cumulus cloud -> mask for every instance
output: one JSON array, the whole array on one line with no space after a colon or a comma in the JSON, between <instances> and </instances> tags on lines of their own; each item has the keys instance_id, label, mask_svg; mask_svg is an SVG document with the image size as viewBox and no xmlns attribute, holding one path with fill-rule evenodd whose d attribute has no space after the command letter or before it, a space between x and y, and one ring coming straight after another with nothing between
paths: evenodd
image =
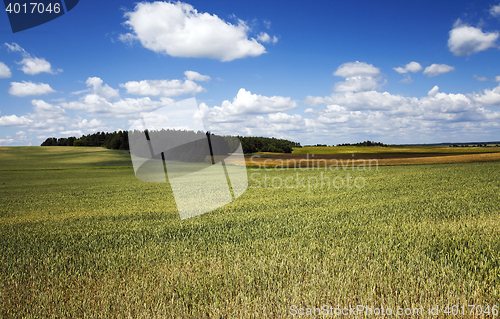
<instances>
[{"instance_id":1,"label":"cumulus cloud","mask_svg":"<svg viewBox=\"0 0 500 319\"><path fill-rule=\"evenodd\" d=\"M98 77L89 77L86 81L86 85L90 88L95 95L102 97L106 99L112 99L119 98L119 91L116 89L111 88L108 84L102 85L103 83L102 79Z\"/></svg>"},{"instance_id":2,"label":"cumulus cloud","mask_svg":"<svg viewBox=\"0 0 500 319\"><path fill-rule=\"evenodd\" d=\"M435 96L436 96L439 91L439 87L438 86L434 86L431 90L428 91L428 96L434 97Z\"/></svg>"},{"instance_id":3,"label":"cumulus cloud","mask_svg":"<svg viewBox=\"0 0 500 319\"><path fill-rule=\"evenodd\" d=\"M89 77L86 82L89 89L72 93L75 94L87 93L76 101L62 102L59 104L62 108L67 109L79 110L90 113L96 113L103 117L122 119L123 118L136 118L144 112L150 112L155 110L160 107L173 103L173 99L166 97L160 97L159 100L153 100L149 97L137 98L120 98L118 90L112 88L106 84L98 77ZM139 94L160 95L161 90L157 92L153 90L159 88L147 81L129 82L119 85L131 91L127 93ZM143 88L140 84L143 82L147 84ZM190 82L196 86L194 82L187 80L184 82ZM160 89L165 89L160 86Z\"/></svg>"},{"instance_id":4,"label":"cumulus cloud","mask_svg":"<svg viewBox=\"0 0 500 319\"><path fill-rule=\"evenodd\" d=\"M423 70L423 74L429 76L427 77L432 77L446 73L453 71L454 71L455 67L444 64L433 64L430 66L426 67L424 71Z\"/></svg>"},{"instance_id":5,"label":"cumulus cloud","mask_svg":"<svg viewBox=\"0 0 500 319\"><path fill-rule=\"evenodd\" d=\"M351 110L394 110L400 105L411 103L410 100L416 98L409 98L398 95L393 95L387 92L367 91L369 92L343 92L335 93L330 96L324 97L317 97L309 96L304 99L303 103L308 105L315 106L322 104L333 104L346 106Z\"/></svg>"},{"instance_id":6,"label":"cumulus cloud","mask_svg":"<svg viewBox=\"0 0 500 319\"><path fill-rule=\"evenodd\" d=\"M290 115L282 112L263 115L259 115L249 116L245 118L244 125L240 122L234 121L228 121L222 122L209 120L205 122L205 128L216 134L233 135L272 136L278 138L283 138L293 140L297 140L298 135L302 136L309 131L307 120L300 115L296 114ZM212 108L209 108L207 112L213 112Z\"/></svg>"},{"instance_id":7,"label":"cumulus cloud","mask_svg":"<svg viewBox=\"0 0 500 319\"><path fill-rule=\"evenodd\" d=\"M375 67L371 64L368 64L364 62L355 61L357 62L351 62L345 63L339 66L333 75L342 77L346 78L356 76L375 76L380 74L380 69Z\"/></svg>"},{"instance_id":8,"label":"cumulus cloud","mask_svg":"<svg viewBox=\"0 0 500 319\"><path fill-rule=\"evenodd\" d=\"M93 133L97 131L101 131L106 130L107 125L101 120L95 119L88 120L79 116L76 118L70 118L66 110L61 105L54 105L41 100L32 100L34 113L27 114L27 117L32 121L27 129L31 132L43 133L52 132L51 134L58 134L58 136L68 136L73 135L80 136L86 133Z\"/></svg>"},{"instance_id":9,"label":"cumulus cloud","mask_svg":"<svg viewBox=\"0 0 500 319\"><path fill-rule=\"evenodd\" d=\"M56 92L50 86L49 84L43 83L34 83L30 81L28 82L25 81L21 82L11 82L10 84L11 86L9 90L9 94L20 97L31 95L41 95Z\"/></svg>"},{"instance_id":10,"label":"cumulus cloud","mask_svg":"<svg viewBox=\"0 0 500 319\"><path fill-rule=\"evenodd\" d=\"M370 77L366 76L366 77L359 76L357 77L352 77L346 78L346 80L342 82L339 82L334 85L334 91L341 92L357 92L377 90L381 88L377 78Z\"/></svg>"},{"instance_id":11,"label":"cumulus cloud","mask_svg":"<svg viewBox=\"0 0 500 319\"><path fill-rule=\"evenodd\" d=\"M261 42L268 43L273 42L271 43L276 43L278 42L278 38L275 36L272 37L268 34L264 32L262 32L258 35L257 40Z\"/></svg>"},{"instance_id":12,"label":"cumulus cloud","mask_svg":"<svg viewBox=\"0 0 500 319\"><path fill-rule=\"evenodd\" d=\"M145 80L141 81L130 81L119 85L126 89L128 94L154 96L163 96L170 97L188 94L194 95L194 94L205 91L205 89L191 80ZM193 74L189 75L193 77Z\"/></svg>"},{"instance_id":13,"label":"cumulus cloud","mask_svg":"<svg viewBox=\"0 0 500 319\"><path fill-rule=\"evenodd\" d=\"M403 66L405 67L394 67L393 69L397 72L404 75L405 77L404 79L399 82L406 83L412 83L413 81L409 74L409 72L415 73L420 71L423 67L417 62L413 61Z\"/></svg>"},{"instance_id":14,"label":"cumulus cloud","mask_svg":"<svg viewBox=\"0 0 500 319\"><path fill-rule=\"evenodd\" d=\"M11 44L5 43L9 51L16 52L20 52L24 59L16 63L22 65L21 69L25 74L34 75L41 73L46 73L55 74L62 71L62 69L58 69L57 71L53 70L50 63L43 58L38 58L33 56L27 52L21 47L18 44L14 43Z\"/></svg>"},{"instance_id":15,"label":"cumulus cloud","mask_svg":"<svg viewBox=\"0 0 500 319\"><path fill-rule=\"evenodd\" d=\"M26 74L33 75L46 72L47 73L55 74L56 72L52 70L51 65L51 64L44 59L42 58L38 58L35 57L31 58L23 58L23 60L19 63L22 64L21 70Z\"/></svg>"},{"instance_id":16,"label":"cumulus cloud","mask_svg":"<svg viewBox=\"0 0 500 319\"><path fill-rule=\"evenodd\" d=\"M482 93L478 94L473 94L471 95L473 99L481 105L485 107L500 107L500 85L492 89L485 89Z\"/></svg>"},{"instance_id":17,"label":"cumulus cloud","mask_svg":"<svg viewBox=\"0 0 500 319\"><path fill-rule=\"evenodd\" d=\"M216 106L210 109L205 103L200 103L200 109L205 117L206 115L212 122L237 121L242 121L246 119L241 115L250 114L255 114L276 113L291 110L297 108L297 103L289 97L275 96L269 97L251 93L243 88L241 88L232 102L228 100L223 101L220 107Z\"/></svg>"},{"instance_id":18,"label":"cumulus cloud","mask_svg":"<svg viewBox=\"0 0 500 319\"><path fill-rule=\"evenodd\" d=\"M335 93L330 96L324 97L310 97L303 101L313 106L321 104L332 105L336 105L345 109L351 112L378 112L382 114L398 117L412 117L432 119L438 119L459 120L458 113L468 112L470 113L481 112L481 105L477 105L473 99L463 94L441 93L438 86L434 86L431 90L428 91L428 96L422 98L410 97L406 97L399 95L394 95L387 92L357 92Z\"/></svg>"},{"instance_id":19,"label":"cumulus cloud","mask_svg":"<svg viewBox=\"0 0 500 319\"><path fill-rule=\"evenodd\" d=\"M96 113L101 116L113 118L135 118L139 116L144 112L150 112L174 102L174 100L167 98L162 98L158 101L152 100L148 97L140 98L136 99L130 98L121 99L117 101L111 102L107 100L103 97L95 94L88 94L82 99L78 101L65 102L60 104L64 109L71 109L80 110L91 113Z\"/></svg>"},{"instance_id":20,"label":"cumulus cloud","mask_svg":"<svg viewBox=\"0 0 500 319\"><path fill-rule=\"evenodd\" d=\"M64 136L81 136L87 133L92 133L100 131L106 130L106 125L103 121L95 119L95 118L90 120L83 118L77 118L79 119L74 119L67 129L59 131L59 133Z\"/></svg>"},{"instance_id":21,"label":"cumulus cloud","mask_svg":"<svg viewBox=\"0 0 500 319\"><path fill-rule=\"evenodd\" d=\"M60 118L66 115L67 114L65 110L61 107L56 105L53 105L42 100L33 99L31 102L36 115L36 118L41 119L39 118L49 119Z\"/></svg>"},{"instance_id":22,"label":"cumulus cloud","mask_svg":"<svg viewBox=\"0 0 500 319\"><path fill-rule=\"evenodd\" d=\"M1 62L0 63L0 78L10 78L12 74L8 66Z\"/></svg>"},{"instance_id":23,"label":"cumulus cloud","mask_svg":"<svg viewBox=\"0 0 500 319\"><path fill-rule=\"evenodd\" d=\"M36 138L44 138L46 137L45 133L50 133L52 137L54 135L60 136L81 135L85 133L92 133L98 131L106 130L106 126L104 122L96 119L89 120L80 118L70 118L67 112L62 106L49 103L42 100L33 99L31 102L33 106L33 112L21 117L27 119L26 124L21 121L16 126L26 127L29 132L43 133Z\"/></svg>"},{"instance_id":24,"label":"cumulus cloud","mask_svg":"<svg viewBox=\"0 0 500 319\"><path fill-rule=\"evenodd\" d=\"M333 75L337 76L344 77L346 81L335 83L333 90L339 92L357 92L377 90L380 89L380 76L380 69L373 66L373 65L357 61L355 62L351 62L345 63L339 66Z\"/></svg>"},{"instance_id":25,"label":"cumulus cloud","mask_svg":"<svg viewBox=\"0 0 500 319\"><path fill-rule=\"evenodd\" d=\"M404 66L405 67L397 67L393 68L395 71L401 74L406 74L409 72L415 73L420 71L422 68L422 66L417 62L412 61Z\"/></svg>"},{"instance_id":26,"label":"cumulus cloud","mask_svg":"<svg viewBox=\"0 0 500 319\"><path fill-rule=\"evenodd\" d=\"M24 126L30 124L32 121L25 116L21 116L19 117L15 115L7 115L5 116L1 116L0 119L0 126Z\"/></svg>"},{"instance_id":27,"label":"cumulus cloud","mask_svg":"<svg viewBox=\"0 0 500 319\"><path fill-rule=\"evenodd\" d=\"M350 92L334 93L330 96L322 97L309 96L303 102L313 106L323 104L327 106L308 110L309 117L303 120L315 134L310 134L314 143L322 137L328 140L352 141L361 140L367 136L374 138L379 136L385 140L394 140L412 142L424 139L430 141L442 142L443 137L463 140L463 136L477 136L473 134L494 135L498 130L498 124L500 120L500 112L489 110L486 106L500 106L500 88L485 91L477 95L456 94L440 92L439 87L434 86L425 97L420 98L395 95L385 92Z\"/></svg>"},{"instance_id":28,"label":"cumulus cloud","mask_svg":"<svg viewBox=\"0 0 500 319\"><path fill-rule=\"evenodd\" d=\"M276 123L296 123L301 121L302 120L302 116L297 114L291 115L285 113L279 112L278 113L268 114L268 117L271 122Z\"/></svg>"},{"instance_id":29,"label":"cumulus cloud","mask_svg":"<svg viewBox=\"0 0 500 319\"><path fill-rule=\"evenodd\" d=\"M458 19L449 34L448 46L451 52L456 56L461 56L474 54L497 46L496 42L500 34L497 32L484 32L479 28L474 27L463 24L460 19Z\"/></svg>"},{"instance_id":30,"label":"cumulus cloud","mask_svg":"<svg viewBox=\"0 0 500 319\"><path fill-rule=\"evenodd\" d=\"M137 40L147 49L177 57L210 58L222 61L229 61L241 58L258 56L266 52L265 47L255 39L247 37L250 29L246 23L241 20L235 25L221 19L217 16L207 13L200 13L189 4L180 2L173 3L159 1L151 3L142 2L136 5L133 11L124 13L126 20L124 24L132 31L119 37L124 42Z\"/></svg>"},{"instance_id":31,"label":"cumulus cloud","mask_svg":"<svg viewBox=\"0 0 500 319\"><path fill-rule=\"evenodd\" d=\"M500 17L500 5L495 5L497 6L492 6L490 9L490 14L495 17Z\"/></svg>"},{"instance_id":32,"label":"cumulus cloud","mask_svg":"<svg viewBox=\"0 0 500 319\"><path fill-rule=\"evenodd\" d=\"M211 79L210 76L206 75L201 75L200 73L193 71L188 71L190 70L186 71L185 70L184 74L188 80L195 81L208 81Z\"/></svg>"}]
</instances>

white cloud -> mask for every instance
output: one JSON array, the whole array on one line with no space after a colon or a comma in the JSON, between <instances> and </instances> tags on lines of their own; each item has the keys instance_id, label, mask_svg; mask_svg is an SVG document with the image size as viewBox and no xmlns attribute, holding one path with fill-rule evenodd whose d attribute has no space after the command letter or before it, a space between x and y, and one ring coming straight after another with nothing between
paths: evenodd
<instances>
[{"instance_id":1,"label":"white cloud","mask_svg":"<svg viewBox=\"0 0 500 319\"><path fill-rule=\"evenodd\" d=\"M9 90L9 94L14 95L20 97L31 95L41 95L56 92L50 86L49 84L43 83L34 83L30 81L28 82L25 81L21 82L10 82L11 86Z\"/></svg>"},{"instance_id":2,"label":"white cloud","mask_svg":"<svg viewBox=\"0 0 500 319\"><path fill-rule=\"evenodd\" d=\"M490 14L495 17L500 17L500 5L495 5L497 6L492 6L490 9Z\"/></svg>"},{"instance_id":3,"label":"white cloud","mask_svg":"<svg viewBox=\"0 0 500 319\"><path fill-rule=\"evenodd\" d=\"M436 96L439 91L439 87L438 86L434 86L431 90L428 91L428 96L434 97L435 96Z\"/></svg>"},{"instance_id":4,"label":"white cloud","mask_svg":"<svg viewBox=\"0 0 500 319\"><path fill-rule=\"evenodd\" d=\"M409 74L404 74L405 78L399 81L399 82L403 83L407 83L408 84L413 82L413 80L410 76Z\"/></svg>"},{"instance_id":5,"label":"white cloud","mask_svg":"<svg viewBox=\"0 0 500 319\"><path fill-rule=\"evenodd\" d=\"M86 119L79 119L77 123L75 123L74 127L78 127L78 128L86 130L90 129L94 129L99 127L104 126L105 123L103 121L95 119L90 120L90 121Z\"/></svg>"},{"instance_id":6,"label":"white cloud","mask_svg":"<svg viewBox=\"0 0 500 319\"><path fill-rule=\"evenodd\" d=\"M173 103L173 99L166 97L160 97L159 100L153 100L149 97L137 98L119 98L119 92L106 84L98 77L89 77L86 82L89 89L71 93L73 94L89 93L80 98L79 100L67 102L62 102L59 104L62 108L67 109L79 110L90 113L96 113L103 117L114 118L118 119L125 118L136 118L144 112L150 112L155 110L160 107ZM160 95L156 93L166 93L159 91L157 92L153 90L159 88L154 85L149 85L151 81L140 81L142 82L129 82L119 85L130 90L128 93L141 94ZM186 80L185 82L191 83L196 87L198 86L192 81ZM147 85L143 87L139 86L143 82ZM166 89L161 87L159 89Z\"/></svg>"},{"instance_id":7,"label":"white cloud","mask_svg":"<svg viewBox=\"0 0 500 319\"><path fill-rule=\"evenodd\" d=\"M10 136L6 136L6 138L4 139L0 139L0 145L8 145L14 143L22 144L30 146L31 144L27 135L26 132L22 131L17 131L14 137Z\"/></svg>"},{"instance_id":8,"label":"white cloud","mask_svg":"<svg viewBox=\"0 0 500 319\"><path fill-rule=\"evenodd\" d=\"M399 106L415 102L412 100L417 98L409 98L398 95L393 95L387 92L367 91L369 92L345 92L335 93L330 96L324 97L316 97L308 96L303 102L308 105L315 106L321 104L333 104L345 106L352 110L394 110Z\"/></svg>"},{"instance_id":9,"label":"white cloud","mask_svg":"<svg viewBox=\"0 0 500 319\"><path fill-rule=\"evenodd\" d=\"M80 130L62 130L64 131L60 131L59 133L64 136L72 136L79 137L84 135L84 133Z\"/></svg>"},{"instance_id":10,"label":"white cloud","mask_svg":"<svg viewBox=\"0 0 500 319\"><path fill-rule=\"evenodd\" d=\"M268 34L264 32L262 32L258 35L257 40L261 42L268 43L273 42L271 43L276 43L278 42L278 38L275 36L272 37Z\"/></svg>"},{"instance_id":11,"label":"white cloud","mask_svg":"<svg viewBox=\"0 0 500 319\"><path fill-rule=\"evenodd\" d=\"M473 99L463 94L448 94L439 92L439 87L435 86L428 92L428 96L419 99L415 97L406 97L399 95L394 95L387 92L356 92L334 93L330 96L324 97L308 97L303 103L308 103L313 102L312 107L320 104L335 105L350 112L359 112L378 113L397 118L402 117L412 117L424 119L438 119L457 120L462 119L456 114L463 113L470 113L481 112L481 105L476 105Z\"/></svg>"},{"instance_id":12,"label":"white cloud","mask_svg":"<svg viewBox=\"0 0 500 319\"><path fill-rule=\"evenodd\" d=\"M371 64L368 64L364 62L355 61L357 62L351 62L345 63L339 66L333 75L342 77L346 78L356 76L375 76L380 74L380 69L375 67Z\"/></svg>"},{"instance_id":13,"label":"white cloud","mask_svg":"<svg viewBox=\"0 0 500 319\"><path fill-rule=\"evenodd\" d=\"M241 88L232 102L227 100L223 101L221 108L229 113L229 114L270 113L289 110L296 108L297 104L288 97L276 96L269 97L251 93L251 92Z\"/></svg>"},{"instance_id":14,"label":"white cloud","mask_svg":"<svg viewBox=\"0 0 500 319\"><path fill-rule=\"evenodd\" d=\"M422 66L417 62L412 61L404 66L405 67L397 67L393 68L395 71L401 74L405 74L409 72L413 72L414 73L419 72L422 68Z\"/></svg>"},{"instance_id":15,"label":"white cloud","mask_svg":"<svg viewBox=\"0 0 500 319\"><path fill-rule=\"evenodd\" d=\"M271 37L269 36L270 35L264 32L262 32L258 35L257 40L261 42L268 43L271 41Z\"/></svg>"},{"instance_id":16,"label":"white cloud","mask_svg":"<svg viewBox=\"0 0 500 319\"><path fill-rule=\"evenodd\" d=\"M65 126L70 124L71 120L68 116L66 112L62 107L48 103L42 100L33 99L31 102L33 106L34 113L30 113L25 116L31 120L31 122L28 127L28 132L35 132L40 133L53 132L64 129Z\"/></svg>"},{"instance_id":17,"label":"white cloud","mask_svg":"<svg viewBox=\"0 0 500 319\"><path fill-rule=\"evenodd\" d=\"M280 112L278 113L268 114L268 117L271 122L276 123L291 123L289 122L295 123L299 122L303 119L301 115L294 114L296 115L291 115L284 113Z\"/></svg>"},{"instance_id":18,"label":"white cloud","mask_svg":"<svg viewBox=\"0 0 500 319\"><path fill-rule=\"evenodd\" d=\"M166 96L170 97L188 94L194 95L194 94L205 91L205 89L191 80L145 80L141 81L131 81L119 85L126 89L128 94L155 96Z\"/></svg>"},{"instance_id":19,"label":"white cloud","mask_svg":"<svg viewBox=\"0 0 500 319\"><path fill-rule=\"evenodd\" d=\"M9 137L8 137L4 139L0 139L0 146L5 146L10 144L16 141L13 138Z\"/></svg>"},{"instance_id":20,"label":"white cloud","mask_svg":"<svg viewBox=\"0 0 500 319\"><path fill-rule=\"evenodd\" d=\"M423 70L423 74L429 76L427 77L432 77L453 71L455 68L451 66L444 64L433 64L430 66L426 67L424 71Z\"/></svg>"},{"instance_id":21,"label":"white cloud","mask_svg":"<svg viewBox=\"0 0 500 319\"><path fill-rule=\"evenodd\" d=\"M94 119L70 118L64 108L59 105L54 105L41 100L31 100L34 112L21 116L14 115L6 117L0 118L0 125L4 125L26 127L29 132L34 132L38 133L38 139L45 138L47 136L58 136L58 137L74 135L79 135L101 131L108 131L110 126L100 119Z\"/></svg>"},{"instance_id":22,"label":"white cloud","mask_svg":"<svg viewBox=\"0 0 500 319\"><path fill-rule=\"evenodd\" d=\"M469 26L464 24L458 19L449 34L448 46L451 52L456 56L461 56L474 54L488 49L489 48L496 47L496 41L500 35L498 32L484 32L479 28Z\"/></svg>"},{"instance_id":23,"label":"white cloud","mask_svg":"<svg viewBox=\"0 0 500 319\"><path fill-rule=\"evenodd\" d=\"M243 126L241 122L233 121L224 122L207 120L205 123L205 128L216 134L239 135L268 136L272 136L278 138L284 138L292 140L296 140L298 135L302 135L309 130L307 123L307 119L303 119L301 115L295 114L291 115L284 113L278 113L274 114L269 114L266 116L261 115L247 116ZM214 112L210 107L207 112L209 113Z\"/></svg>"},{"instance_id":24,"label":"white cloud","mask_svg":"<svg viewBox=\"0 0 500 319\"><path fill-rule=\"evenodd\" d=\"M201 75L200 73L193 71L188 71L190 70L186 71L185 70L184 74L188 80L195 81L208 81L211 79L210 76L206 75Z\"/></svg>"},{"instance_id":25,"label":"white cloud","mask_svg":"<svg viewBox=\"0 0 500 319\"><path fill-rule=\"evenodd\" d=\"M478 94L474 94L472 95L473 99L481 105L485 107L500 107L500 85L496 87L490 90L491 89L485 89L482 93Z\"/></svg>"},{"instance_id":26,"label":"white cloud","mask_svg":"<svg viewBox=\"0 0 500 319\"><path fill-rule=\"evenodd\" d=\"M33 56L27 52L21 47L18 44L14 43L11 44L5 43L9 51L19 52L23 55L23 60L17 63L22 65L21 69L25 74L34 75L41 73L46 73L55 74L58 72L62 72L62 69L55 71L52 68L50 63L43 58L38 58Z\"/></svg>"},{"instance_id":27,"label":"white cloud","mask_svg":"<svg viewBox=\"0 0 500 319\"><path fill-rule=\"evenodd\" d=\"M20 52L25 53L27 54L25 50L16 43L12 43L12 44L5 43L5 45L9 51L16 52Z\"/></svg>"},{"instance_id":28,"label":"white cloud","mask_svg":"<svg viewBox=\"0 0 500 319\"><path fill-rule=\"evenodd\" d=\"M34 112L22 116L12 115L0 117L0 126L14 126L27 128L29 132L39 132L37 133L53 132L64 129L64 126L70 124L71 120L64 109L59 106L50 104L42 100L37 100L35 99L30 102L32 103ZM17 139L16 143L24 141Z\"/></svg>"},{"instance_id":29,"label":"white cloud","mask_svg":"<svg viewBox=\"0 0 500 319\"><path fill-rule=\"evenodd\" d=\"M4 116L0 117L0 126L24 126L30 124L32 121L25 116L21 116L19 117L15 115L7 115L9 116Z\"/></svg>"},{"instance_id":30,"label":"white cloud","mask_svg":"<svg viewBox=\"0 0 500 319\"><path fill-rule=\"evenodd\" d=\"M19 63L23 65L21 69L25 74L34 75L45 72L48 73L55 74L56 72L52 70L51 65L51 64L44 59L42 58L38 58L35 57L31 58L23 58L23 60Z\"/></svg>"},{"instance_id":31,"label":"white cloud","mask_svg":"<svg viewBox=\"0 0 500 319\"><path fill-rule=\"evenodd\" d=\"M94 119L91 120L79 118L78 119L72 120L72 122L69 126L69 128L61 131L59 133L64 136L74 136L78 137L83 135L87 133L93 133L101 131L106 130L106 126L104 122L100 120Z\"/></svg>"},{"instance_id":32,"label":"white cloud","mask_svg":"<svg viewBox=\"0 0 500 319\"><path fill-rule=\"evenodd\" d=\"M253 57L266 53L265 47L252 38L248 39L248 33L250 29L244 21L239 20L237 25L226 22L217 16L206 13L200 13L189 4L180 2L172 3L158 1L151 3L138 3L133 11L124 14L127 20L124 24L133 32L119 36L122 41L138 40L144 47L153 51L167 54L176 57L210 58L222 61L229 61L240 58Z\"/></svg>"},{"instance_id":33,"label":"white cloud","mask_svg":"<svg viewBox=\"0 0 500 319\"><path fill-rule=\"evenodd\" d=\"M354 92L371 91L380 89L380 84L378 83L378 79L372 77L366 76L365 77L361 76L357 76L355 77L348 77L345 81L336 83L334 86L334 91L341 92Z\"/></svg>"},{"instance_id":34,"label":"white cloud","mask_svg":"<svg viewBox=\"0 0 500 319\"><path fill-rule=\"evenodd\" d=\"M158 101L152 100L148 97L135 99L131 98L127 98L112 102L107 101L104 97L94 94L89 94L79 101L66 102L59 104L64 108L69 109L82 110L91 113L97 113L101 116L113 118L137 118L141 113L154 111L160 107L165 106L174 102L174 100L167 98L162 98Z\"/></svg>"},{"instance_id":35,"label":"white cloud","mask_svg":"<svg viewBox=\"0 0 500 319\"><path fill-rule=\"evenodd\" d=\"M228 100L223 101L220 107L216 106L210 109L205 103L200 103L200 111L203 113L202 116L206 116L209 121L214 122L238 122L245 121L246 117L241 115L252 114L276 113L291 110L297 108L297 103L288 97L276 96L269 97L251 93L251 92L241 88L232 102Z\"/></svg>"},{"instance_id":36,"label":"white cloud","mask_svg":"<svg viewBox=\"0 0 500 319\"><path fill-rule=\"evenodd\" d=\"M1 62L0 63L0 78L10 78L12 74L8 66Z\"/></svg>"},{"instance_id":37,"label":"white cloud","mask_svg":"<svg viewBox=\"0 0 500 319\"><path fill-rule=\"evenodd\" d=\"M483 81L488 81L491 79L487 78L488 77L474 75L473 78L477 80L478 81L485 82Z\"/></svg>"},{"instance_id":38,"label":"white cloud","mask_svg":"<svg viewBox=\"0 0 500 319\"><path fill-rule=\"evenodd\" d=\"M92 88L93 92L93 94L97 95L106 99L110 99L119 98L119 91L116 89L111 88L109 85L105 84L104 86L102 85L103 81L100 78L96 77L89 77L86 81L87 86Z\"/></svg>"},{"instance_id":39,"label":"white cloud","mask_svg":"<svg viewBox=\"0 0 500 319\"><path fill-rule=\"evenodd\" d=\"M495 79L496 82L500 82L500 76L496 76Z\"/></svg>"},{"instance_id":40,"label":"white cloud","mask_svg":"<svg viewBox=\"0 0 500 319\"><path fill-rule=\"evenodd\" d=\"M414 81L413 80L409 74L409 72L416 73L422 70L422 66L417 62L413 61L403 66L405 67L394 67L393 69L397 72L404 75L405 78L399 81L399 82L404 83L411 83Z\"/></svg>"},{"instance_id":41,"label":"white cloud","mask_svg":"<svg viewBox=\"0 0 500 319\"><path fill-rule=\"evenodd\" d=\"M373 66L373 65L357 61L355 62L350 62L340 65L333 74L337 76L344 77L345 81L335 83L333 90L339 92L357 92L377 90L381 88L379 75L380 73L380 69Z\"/></svg>"},{"instance_id":42,"label":"white cloud","mask_svg":"<svg viewBox=\"0 0 500 319\"><path fill-rule=\"evenodd\" d=\"M61 106L53 105L42 100L37 100L35 99L31 101L31 102L36 115L36 119L42 119L40 118L46 119L50 118L51 119L60 118L66 116L66 112L63 108L59 107Z\"/></svg>"},{"instance_id":43,"label":"white cloud","mask_svg":"<svg viewBox=\"0 0 500 319\"><path fill-rule=\"evenodd\" d=\"M421 98L394 95L387 92L354 92L334 93L330 96L324 97L309 96L303 102L312 105L327 104L324 108L308 109L309 117L304 120L309 129L303 138L315 143L327 141L346 142L364 140L368 138L379 139L385 141L414 142L423 141L442 142L446 139L463 140L464 136L471 138L471 136L496 136L499 131L500 112L490 111L483 106L500 106L500 87L493 90L485 90L484 94L472 96L439 92L439 87L435 86L428 92L428 96Z\"/></svg>"}]
</instances>

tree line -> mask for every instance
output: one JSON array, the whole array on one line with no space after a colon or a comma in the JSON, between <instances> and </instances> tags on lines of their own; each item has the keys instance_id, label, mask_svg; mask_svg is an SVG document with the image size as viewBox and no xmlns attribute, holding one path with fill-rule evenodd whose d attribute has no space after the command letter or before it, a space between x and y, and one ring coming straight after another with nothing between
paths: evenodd
<instances>
[{"instance_id":1,"label":"tree line","mask_svg":"<svg viewBox=\"0 0 500 319\"><path fill-rule=\"evenodd\" d=\"M92 134L84 135L79 138L74 137L62 138L48 137L40 146L78 146L105 147L109 149L129 150L129 136L127 131L116 131L111 133L103 132L99 132ZM248 137L236 136L240 141L244 153L268 152L281 153L291 153L294 147L301 147L300 143L282 139L263 137ZM213 140L223 138L229 143L234 143L234 137L227 137L211 134ZM166 130L170 134L200 134L200 132ZM148 134L154 135L156 131L152 131ZM235 146L230 146L231 150Z\"/></svg>"},{"instance_id":2,"label":"tree line","mask_svg":"<svg viewBox=\"0 0 500 319\"><path fill-rule=\"evenodd\" d=\"M387 145L380 142L368 141L370 140L362 142L352 144L350 143L337 144L337 146L372 146L387 147Z\"/></svg>"},{"instance_id":3,"label":"tree line","mask_svg":"<svg viewBox=\"0 0 500 319\"><path fill-rule=\"evenodd\" d=\"M109 149L129 150L128 136L128 132L120 131L116 131L112 133L98 132L93 134L85 135L79 138L74 137L62 138L48 137L40 146L80 146L101 147L105 147Z\"/></svg>"}]
</instances>

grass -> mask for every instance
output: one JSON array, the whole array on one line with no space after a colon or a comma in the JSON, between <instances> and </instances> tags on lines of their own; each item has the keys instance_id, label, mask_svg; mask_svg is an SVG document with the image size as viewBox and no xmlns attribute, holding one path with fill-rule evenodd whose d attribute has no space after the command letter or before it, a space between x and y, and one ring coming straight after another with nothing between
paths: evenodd
<instances>
[{"instance_id":1,"label":"grass","mask_svg":"<svg viewBox=\"0 0 500 319\"><path fill-rule=\"evenodd\" d=\"M111 168L127 166L132 167L129 151L108 150L104 148L90 147L52 147L0 147L0 171L9 170L65 169L86 168L95 168L104 167Z\"/></svg>"},{"instance_id":2,"label":"grass","mask_svg":"<svg viewBox=\"0 0 500 319\"><path fill-rule=\"evenodd\" d=\"M250 188L237 200L212 212L193 218L180 221L171 191L166 183L145 183L136 179L124 152L82 148L75 149L34 147L0 150L0 275L0 317L49 318L53 317L124 318L233 318L290 317L290 306L305 307L364 305L387 308L440 306L440 316L445 305L500 305L500 166L496 162L379 167L370 171L272 170L248 168ZM365 188L307 187L309 182L323 177L333 178L363 177ZM305 184L290 183L291 187L276 187L279 181L298 174ZM38 161L31 170L24 170L33 161L22 157L28 154Z\"/></svg>"},{"instance_id":3,"label":"grass","mask_svg":"<svg viewBox=\"0 0 500 319\"><path fill-rule=\"evenodd\" d=\"M399 146L377 147L342 146L326 147L306 146L308 147L296 148L293 149L293 154L371 154L404 154L408 155L423 154L466 154L489 153L493 153L500 152L500 147L488 146L490 147L451 147L429 146Z\"/></svg>"}]
</instances>

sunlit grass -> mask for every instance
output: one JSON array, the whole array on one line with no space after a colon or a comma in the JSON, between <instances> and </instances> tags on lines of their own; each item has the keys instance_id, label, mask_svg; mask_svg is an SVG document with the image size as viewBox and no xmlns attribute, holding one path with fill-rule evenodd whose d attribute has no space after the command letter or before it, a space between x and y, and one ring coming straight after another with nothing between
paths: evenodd
<instances>
[{"instance_id":1,"label":"sunlit grass","mask_svg":"<svg viewBox=\"0 0 500 319\"><path fill-rule=\"evenodd\" d=\"M259 170L248 168L250 188L237 200L217 210L194 218L180 221L168 183L144 183L136 179L131 167L92 169L108 163L108 153L89 151L78 156L90 156L89 169L52 169L28 171L4 170L0 175L0 317L71 317L196 318L287 317L292 303L299 307L364 305L391 307L406 307L480 304L493 306L500 303L500 167L497 163L479 163L380 167L370 171L339 170L327 172L329 177L347 179L347 174L364 178L365 188L308 187L308 181L321 177L322 170ZM54 150L51 158L43 149L31 148L31 157L39 159L38 168L86 167L82 158L67 165L51 161L59 155L60 161L66 161L71 152ZM304 178L304 186L284 187L263 186L264 173L276 182L296 174ZM10 164L0 153L0 162L16 169L25 164L18 153ZM115 156L125 162L127 158L119 153Z\"/></svg>"},{"instance_id":2,"label":"sunlit grass","mask_svg":"<svg viewBox=\"0 0 500 319\"><path fill-rule=\"evenodd\" d=\"M129 152L120 150L110 150L99 147L69 147L61 146L39 147L26 146L24 147L0 147L0 171L14 169L23 170L46 169L90 168L94 167L127 166L132 166Z\"/></svg>"},{"instance_id":3,"label":"sunlit grass","mask_svg":"<svg viewBox=\"0 0 500 319\"><path fill-rule=\"evenodd\" d=\"M490 147L450 147L428 146L399 146L377 147L344 146L326 147L306 146L308 147L296 148L293 149L293 154L385 154L393 153L398 154L413 154L417 153L426 154L457 154L486 153L500 152L500 147L488 146Z\"/></svg>"}]
</instances>

